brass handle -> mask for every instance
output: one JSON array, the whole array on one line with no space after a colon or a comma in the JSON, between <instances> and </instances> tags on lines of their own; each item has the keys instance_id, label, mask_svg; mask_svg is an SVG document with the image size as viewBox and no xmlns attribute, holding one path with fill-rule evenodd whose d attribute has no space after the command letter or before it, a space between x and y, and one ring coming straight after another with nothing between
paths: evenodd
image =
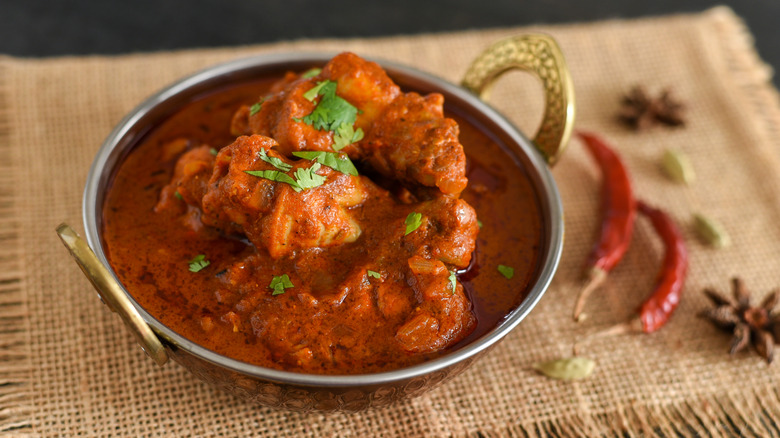
<instances>
[{"instance_id":1,"label":"brass handle","mask_svg":"<svg viewBox=\"0 0 780 438\"><path fill-rule=\"evenodd\" d=\"M573 83L561 51L554 39L547 35L531 34L504 39L492 45L475 59L466 73L462 82L464 87L479 95L483 100L487 100L491 87L502 74L513 69L518 69L530 72L542 81L545 95L545 111L543 120L533 140L536 146L545 157L549 165L553 165L565 148L571 135L575 115Z\"/></svg>"},{"instance_id":2,"label":"brass handle","mask_svg":"<svg viewBox=\"0 0 780 438\"><path fill-rule=\"evenodd\" d=\"M63 223L58 226L56 230L60 238L83 272L98 292L102 299L112 311L118 313L125 323L130 329L143 350L160 366L167 362L168 356L162 344L157 336L143 319L115 279L104 265L100 261L84 240L67 224Z\"/></svg>"}]
</instances>

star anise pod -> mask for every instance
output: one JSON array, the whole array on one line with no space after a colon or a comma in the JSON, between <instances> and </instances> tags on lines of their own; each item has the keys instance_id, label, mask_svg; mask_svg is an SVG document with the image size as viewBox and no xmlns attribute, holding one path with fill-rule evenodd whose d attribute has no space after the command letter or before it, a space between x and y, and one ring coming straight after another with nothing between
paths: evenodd
<instances>
[{"instance_id":1,"label":"star anise pod","mask_svg":"<svg viewBox=\"0 0 780 438\"><path fill-rule=\"evenodd\" d=\"M657 123L661 123L671 126L677 126L684 125L685 121L683 115L684 105L674 98L670 89L664 89L657 98L651 97L644 87L637 85L632 88L628 94L623 97L621 109L619 113L619 117L623 122L637 130L645 129Z\"/></svg>"},{"instance_id":2,"label":"star anise pod","mask_svg":"<svg viewBox=\"0 0 780 438\"><path fill-rule=\"evenodd\" d=\"M732 355L744 349L751 342L755 349L769 364L773 359L774 344L780 342L780 315L772 312L780 300L780 290L772 291L758 307L752 306L750 302L750 293L745 287L741 279L734 277L732 281L734 299L725 298L709 288L703 291L716 306L703 312L700 315L707 318L719 328L733 332L734 335L730 349Z\"/></svg>"}]
</instances>

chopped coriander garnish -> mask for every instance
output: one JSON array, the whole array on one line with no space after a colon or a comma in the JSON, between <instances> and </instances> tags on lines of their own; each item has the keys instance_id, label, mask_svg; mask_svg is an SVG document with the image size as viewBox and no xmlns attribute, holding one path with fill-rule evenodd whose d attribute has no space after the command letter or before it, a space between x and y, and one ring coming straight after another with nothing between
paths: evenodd
<instances>
[{"instance_id":1,"label":"chopped coriander garnish","mask_svg":"<svg viewBox=\"0 0 780 438\"><path fill-rule=\"evenodd\" d=\"M364 134L360 128L354 129L354 125L358 112L357 108L344 99L336 95L337 82L326 80L319 83L302 95L311 102L318 96L322 97L313 111L302 119L293 118L296 122L300 120L318 130L325 130L334 132L334 149L338 151L348 145L361 140Z\"/></svg>"},{"instance_id":2,"label":"chopped coriander garnish","mask_svg":"<svg viewBox=\"0 0 780 438\"><path fill-rule=\"evenodd\" d=\"M216 156L218 154L218 150L217 149L212 147L211 149L210 147L209 153L210 151L211 155Z\"/></svg>"},{"instance_id":3,"label":"chopped coriander garnish","mask_svg":"<svg viewBox=\"0 0 780 438\"><path fill-rule=\"evenodd\" d=\"M279 170L286 172L292 169L293 166L285 162L278 157L274 157L268 156L265 149L260 149L260 151L258 154L258 158L270 164Z\"/></svg>"},{"instance_id":4,"label":"chopped coriander garnish","mask_svg":"<svg viewBox=\"0 0 780 438\"><path fill-rule=\"evenodd\" d=\"M334 84L334 89L336 83L329 80L320 82L312 88L303 94L303 97L312 102L319 94L322 89L330 84Z\"/></svg>"},{"instance_id":5,"label":"chopped coriander garnish","mask_svg":"<svg viewBox=\"0 0 780 438\"><path fill-rule=\"evenodd\" d=\"M482 228L483 226L483 224L481 220L477 220L477 224L479 228Z\"/></svg>"},{"instance_id":6,"label":"chopped coriander garnish","mask_svg":"<svg viewBox=\"0 0 780 438\"><path fill-rule=\"evenodd\" d=\"M352 125L343 124L339 126L334 134L334 139L333 150L339 151L349 145L357 142L363 139L364 133L360 127L356 131Z\"/></svg>"},{"instance_id":7,"label":"chopped coriander garnish","mask_svg":"<svg viewBox=\"0 0 780 438\"><path fill-rule=\"evenodd\" d=\"M174 194L174 195L177 199L182 200L183 198L181 194L177 191Z\"/></svg>"},{"instance_id":8,"label":"chopped coriander garnish","mask_svg":"<svg viewBox=\"0 0 780 438\"><path fill-rule=\"evenodd\" d=\"M450 281L452 288L452 293L453 295L456 291L456 284L457 286L456 278L456 274L454 270L452 271L450 271L450 276L449 274L448 280Z\"/></svg>"},{"instance_id":9,"label":"chopped coriander garnish","mask_svg":"<svg viewBox=\"0 0 780 438\"><path fill-rule=\"evenodd\" d=\"M375 271L371 270L367 270L367 274L369 277L376 278L381 278L381 274Z\"/></svg>"},{"instance_id":10,"label":"chopped coriander garnish","mask_svg":"<svg viewBox=\"0 0 780 438\"><path fill-rule=\"evenodd\" d=\"M321 167L320 163L316 162L309 168L300 168L296 169L295 174L299 191L303 189L308 189L320 186L326 181L326 177L318 174L315 172Z\"/></svg>"},{"instance_id":11,"label":"chopped coriander garnish","mask_svg":"<svg viewBox=\"0 0 780 438\"><path fill-rule=\"evenodd\" d=\"M189 263L189 271L194 272L198 272L210 265L210 261L205 260L205 254L199 254L192 259Z\"/></svg>"},{"instance_id":12,"label":"chopped coriander garnish","mask_svg":"<svg viewBox=\"0 0 780 438\"><path fill-rule=\"evenodd\" d=\"M514 274L514 268L507 266L499 264L497 267L497 269L504 277L511 280Z\"/></svg>"},{"instance_id":13,"label":"chopped coriander garnish","mask_svg":"<svg viewBox=\"0 0 780 438\"><path fill-rule=\"evenodd\" d=\"M278 295L284 293L286 289L294 287L288 275L284 274L280 276L274 276L268 287L273 290L272 295Z\"/></svg>"},{"instance_id":14,"label":"chopped coriander garnish","mask_svg":"<svg viewBox=\"0 0 780 438\"><path fill-rule=\"evenodd\" d=\"M322 69L318 68L312 68L301 74L301 78L307 78L305 79L311 78L320 74Z\"/></svg>"},{"instance_id":15,"label":"chopped coriander garnish","mask_svg":"<svg viewBox=\"0 0 780 438\"><path fill-rule=\"evenodd\" d=\"M406 228L405 235L407 235L419 228L422 222L422 214L417 212L410 212L405 221Z\"/></svg>"},{"instance_id":16,"label":"chopped coriander garnish","mask_svg":"<svg viewBox=\"0 0 780 438\"><path fill-rule=\"evenodd\" d=\"M254 116L256 114L260 111L262 107L263 101L261 101L254 104L250 107L250 116Z\"/></svg>"},{"instance_id":17,"label":"chopped coriander garnish","mask_svg":"<svg viewBox=\"0 0 780 438\"><path fill-rule=\"evenodd\" d=\"M310 168L297 168L294 174L296 178L294 178L281 171L275 170L246 170L244 172L250 175L288 184L297 192L308 189L320 186L326 181L326 177L315 173L321 167L320 163L315 162Z\"/></svg>"},{"instance_id":18,"label":"chopped coriander garnish","mask_svg":"<svg viewBox=\"0 0 780 438\"><path fill-rule=\"evenodd\" d=\"M285 173L280 171L274 170L260 170L254 171L248 170L244 172L250 175L267 179L274 181L287 183L292 186L296 191L300 191L297 182L291 177Z\"/></svg>"},{"instance_id":19,"label":"chopped coriander garnish","mask_svg":"<svg viewBox=\"0 0 780 438\"><path fill-rule=\"evenodd\" d=\"M357 170L349 158L349 157L343 154L333 152L317 151L296 151L291 153L297 157L311 160L315 160L319 163L340 172L355 176L359 175L358 174Z\"/></svg>"}]
</instances>

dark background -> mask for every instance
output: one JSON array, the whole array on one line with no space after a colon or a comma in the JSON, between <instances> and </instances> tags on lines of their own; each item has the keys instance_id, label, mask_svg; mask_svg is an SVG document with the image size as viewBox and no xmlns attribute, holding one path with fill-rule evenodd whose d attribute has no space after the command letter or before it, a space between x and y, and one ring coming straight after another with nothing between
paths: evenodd
<instances>
[{"instance_id":1,"label":"dark background","mask_svg":"<svg viewBox=\"0 0 780 438\"><path fill-rule=\"evenodd\" d=\"M780 65L780 0L731 0L722 2L702 0L456 0L447 1L427 0L356 1L268 0L93 0L0 0L0 54L30 57L94 54L115 54L132 52L250 44L302 38L333 37L362 37L500 27L545 23L559 23L701 11L719 4L727 4L744 18L755 37L758 50L762 58L776 68Z\"/></svg>"}]
</instances>

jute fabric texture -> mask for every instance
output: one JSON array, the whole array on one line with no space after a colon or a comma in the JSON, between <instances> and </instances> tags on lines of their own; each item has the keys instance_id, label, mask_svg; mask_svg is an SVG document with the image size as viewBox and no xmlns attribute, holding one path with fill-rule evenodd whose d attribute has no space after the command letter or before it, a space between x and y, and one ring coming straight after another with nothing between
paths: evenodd
<instances>
[{"instance_id":1,"label":"jute fabric texture","mask_svg":"<svg viewBox=\"0 0 780 438\"><path fill-rule=\"evenodd\" d=\"M746 26L727 8L717 8L698 14L632 20L371 39L298 41L258 46L117 56L38 59L0 57L0 340L0 430L12 436L589 436L677 436L780 435L780 363L769 366L752 352L728 356L729 335L716 330L696 315L709 305L700 291L709 285L727 293L731 276L741 275L758 300L780 283L780 108L769 69L758 59ZM575 383L551 380L532 371L533 363L571 355L572 344L587 334L628 319L652 288L663 250L648 221L640 219L628 255L585 308L589 318L577 325L570 317L584 262L598 227L599 173L576 139L554 170L565 208L566 241L561 266L551 288L528 318L477 365L447 384L423 396L388 409L355 414L305 415L254 406L209 387L172 362L160 369L141 352L119 319L104 307L54 234L54 226L64 220L81 230L81 195L88 168L99 146L115 124L141 100L176 79L212 64L254 54L289 51L353 51L362 55L405 63L457 83L471 61L493 41L530 31L544 31L558 39L571 69L577 94L577 129L596 131L613 143L628 165L638 196L669 211L685 233L691 255L691 268L680 307L668 325L653 335L624 335L583 343L581 354L597 361L593 376ZM621 95L639 82L654 92L669 85L687 105L688 123L684 128L658 128L637 134L615 121ZM491 102L527 133L532 133L542 116L541 90L533 78L517 73L500 80ZM689 223L695 211L722 221L734 244L718 251L696 240ZM689 187L673 183L658 170L661 154L670 146L687 153L698 177Z\"/></svg>"}]
</instances>

